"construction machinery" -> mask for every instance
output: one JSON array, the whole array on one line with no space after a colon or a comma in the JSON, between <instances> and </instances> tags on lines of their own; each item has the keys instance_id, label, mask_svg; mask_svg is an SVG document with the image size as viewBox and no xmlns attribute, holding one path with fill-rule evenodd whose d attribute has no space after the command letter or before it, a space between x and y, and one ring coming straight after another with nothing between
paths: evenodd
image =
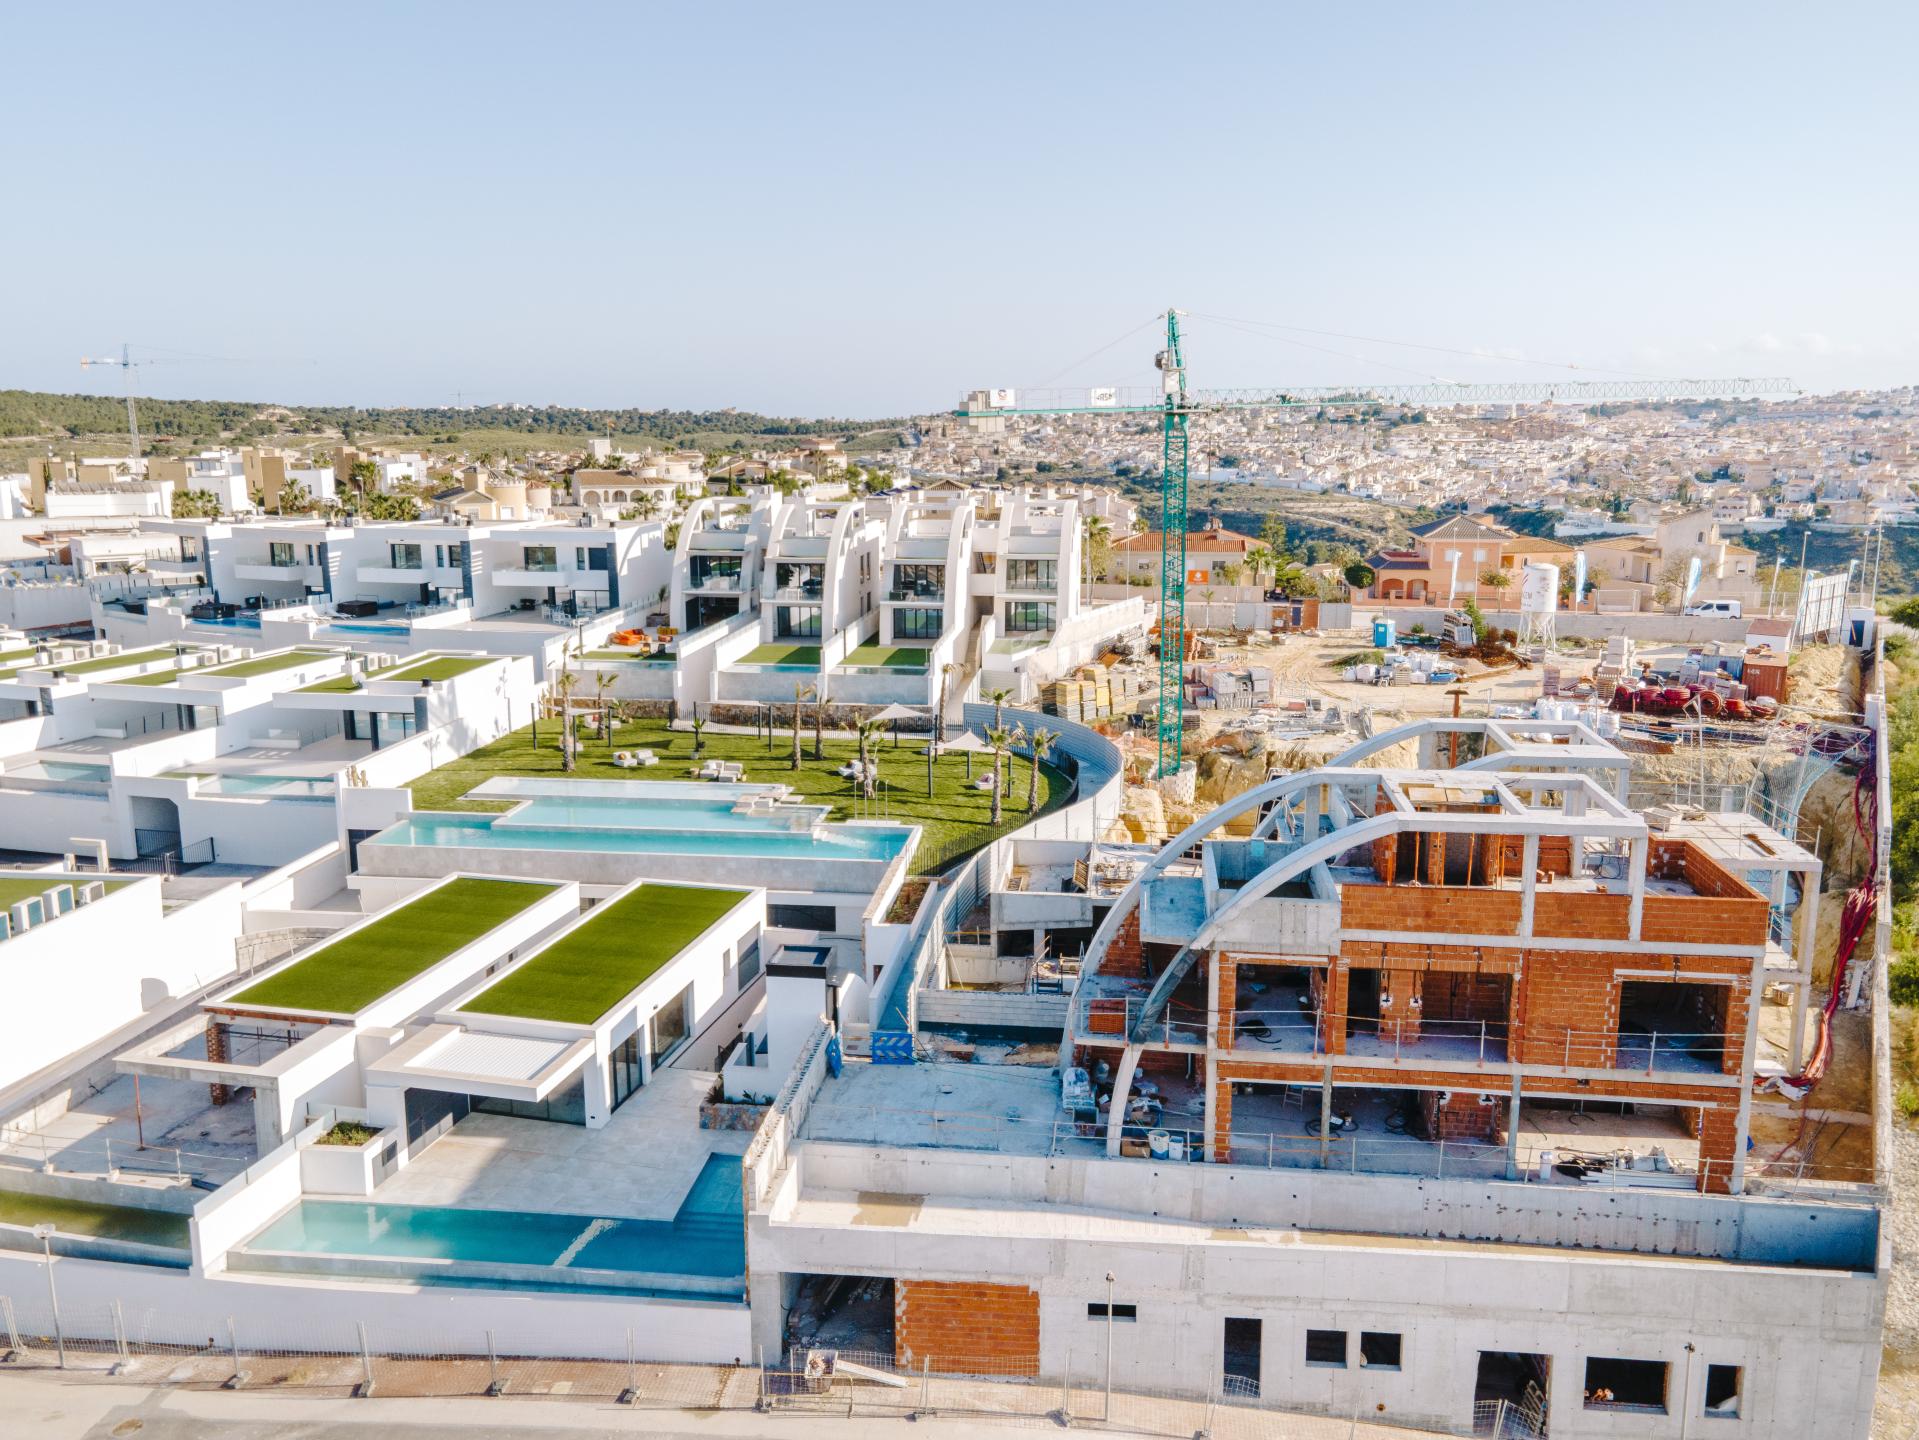
<instances>
[{"instance_id":1,"label":"construction machinery","mask_svg":"<svg viewBox=\"0 0 1919 1440\"><path fill-rule=\"evenodd\" d=\"M1533 381L1467 384L1444 381L1398 385L1354 385L1257 389L1190 390L1188 386L1179 310L1164 312L1164 342L1153 361L1160 378L1156 388L1101 387L1068 391L977 390L969 393L953 416L974 422L1005 417L1083 414L1154 414L1160 417L1162 442L1159 634L1185 636L1189 453L1192 418L1207 413L1286 408L1347 408L1381 404L1429 406L1468 404L1648 401L1796 393L1796 387L1784 377L1696 380ZM1176 775L1183 759L1183 645L1160 643L1158 657L1157 774Z\"/></svg>"}]
</instances>

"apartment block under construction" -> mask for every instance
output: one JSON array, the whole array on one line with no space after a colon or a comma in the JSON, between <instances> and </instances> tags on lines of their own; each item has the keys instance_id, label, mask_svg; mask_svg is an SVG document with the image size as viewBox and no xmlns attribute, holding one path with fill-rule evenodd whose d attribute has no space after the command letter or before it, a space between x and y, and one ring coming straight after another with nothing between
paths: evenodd
<instances>
[{"instance_id":1,"label":"apartment block under construction","mask_svg":"<svg viewBox=\"0 0 1919 1440\"><path fill-rule=\"evenodd\" d=\"M1823 862L1791 835L1741 809L1629 806L1633 759L1581 720L1433 717L1370 737L1322 768L1275 776L1214 809L1164 846L1029 838L999 846L951 882L952 896L899 982L916 1064L891 1064L884 1027L842 1073L803 1059L782 1102L795 1118L777 1163L748 1156L754 1326L764 1343L889 1344L896 1365L1099 1383L1112 1361L1136 1385L1213 1386L1222 1397L1454 1432L1523 1436L1865 1435L1873 1401L1890 1250L1881 1230L1887 1116L1882 1058L1850 1057L1866 1097L1811 1107L1805 1092L1826 1068L1845 965L1815 977ZM1060 1069L1039 1068L1020 1039L1056 1022ZM1880 790L1870 761L1851 776L1865 805ZM1849 902L1838 940L1848 952L1862 928Z\"/></svg>"}]
</instances>

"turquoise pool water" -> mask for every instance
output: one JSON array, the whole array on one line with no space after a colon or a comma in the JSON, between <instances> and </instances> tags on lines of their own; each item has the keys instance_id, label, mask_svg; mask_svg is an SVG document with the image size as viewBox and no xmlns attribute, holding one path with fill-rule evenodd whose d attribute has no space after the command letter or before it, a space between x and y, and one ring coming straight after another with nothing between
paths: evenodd
<instances>
[{"instance_id":1,"label":"turquoise pool water","mask_svg":"<svg viewBox=\"0 0 1919 1440\"><path fill-rule=\"evenodd\" d=\"M277 798L331 800L336 793L332 778L261 775L220 775L201 781L199 788L202 793L229 795L271 795Z\"/></svg>"},{"instance_id":2,"label":"turquoise pool water","mask_svg":"<svg viewBox=\"0 0 1919 1440\"><path fill-rule=\"evenodd\" d=\"M721 1278L745 1275L745 1252L740 1157L710 1155L671 1222L526 1212L390 1205L366 1202L305 1199L247 1241L248 1250L347 1256L428 1259Z\"/></svg>"},{"instance_id":3,"label":"turquoise pool water","mask_svg":"<svg viewBox=\"0 0 1919 1440\"><path fill-rule=\"evenodd\" d=\"M6 772L10 775L40 779L105 783L110 780L111 773L109 765L49 760L33 762Z\"/></svg>"},{"instance_id":4,"label":"turquoise pool water","mask_svg":"<svg viewBox=\"0 0 1919 1440\"><path fill-rule=\"evenodd\" d=\"M630 801L535 801L512 817L426 812L407 817L369 843L383 844L626 853L791 857L831 860L889 860L903 850L909 834L904 828L826 825L816 834L767 827L766 822L728 814L724 825L710 812L682 813L679 806ZM573 813L594 805L594 819L558 823L550 811L544 825L530 811L543 802ZM614 811L625 812L625 829Z\"/></svg>"},{"instance_id":5,"label":"turquoise pool water","mask_svg":"<svg viewBox=\"0 0 1919 1440\"><path fill-rule=\"evenodd\" d=\"M681 831L770 832L790 828L792 822L774 823L763 816L735 813L734 799L656 797L649 795L641 802L631 798L583 797L574 799L532 798L513 813L497 817L497 829L557 827L622 830L661 829ZM831 807L801 804L790 808L805 811L810 819L823 819Z\"/></svg>"}]
</instances>

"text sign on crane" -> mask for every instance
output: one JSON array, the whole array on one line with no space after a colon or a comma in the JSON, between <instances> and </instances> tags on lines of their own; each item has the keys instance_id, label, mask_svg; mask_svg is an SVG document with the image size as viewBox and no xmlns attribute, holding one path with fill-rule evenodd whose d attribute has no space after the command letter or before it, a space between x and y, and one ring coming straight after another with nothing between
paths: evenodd
<instances>
[{"instance_id":1,"label":"text sign on crane","mask_svg":"<svg viewBox=\"0 0 1919 1440\"><path fill-rule=\"evenodd\" d=\"M1117 387L1093 387L1088 394L1088 403L1090 407L1109 408L1117 405Z\"/></svg>"},{"instance_id":2,"label":"text sign on crane","mask_svg":"<svg viewBox=\"0 0 1919 1440\"><path fill-rule=\"evenodd\" d=\"M1016 402L1016 391L1011 388L994 388L987 391L989 403L996 408L1009 408L1014 406Z\"/></svg>"}]
</instances>

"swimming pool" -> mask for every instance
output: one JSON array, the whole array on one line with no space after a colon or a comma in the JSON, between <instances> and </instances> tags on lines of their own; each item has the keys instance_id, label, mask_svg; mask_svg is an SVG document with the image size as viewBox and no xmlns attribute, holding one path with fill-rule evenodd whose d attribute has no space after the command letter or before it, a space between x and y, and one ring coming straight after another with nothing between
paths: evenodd
<instances>
[{"instance_id":1,"label":"swimming pool","mask_svg":"<svg viewBox=\"0 0 1919 1440\"><path fill-rule=\"evenodd\" d=\"M752 832L809 831L830 813L830 805L800 805L776 806L772 814L740 813L733 798L655 798L650 795L640 804L631 798L534 798L496 820L496 828L511 829L559 827L632 831L654 829L678 831Z\"/></svg>"},{"instance_id":2,"label":"swimming pool","mask_svg":"<svg viewBox=\"0 0 1919 1440\"><path fill-rule=\"evenodd\" d=\"M332 778L268 775L228 775L210 776L200 782L199 791L204 794L231 795L270 795L276 798L332 800L337 789Z\"/></svg>"},{"instance_id":3,"label":"swimming pool","mask_svg":"<svg viewBox=\"0 0 1919 1440\"><path fill-rule=\"evenodd\" d=\"M904 849L909 832L896 827L823 825L817 833L797 833L781 829L739 829L659 828L673 823L661 816L635 817L634 828L571 828L499 823L508 817L425 812L404 819L368 843L379 845L466 847L533 850L740 856L795 857L823 860L886 861Z\"/></svg>"},{"instance_id":4,"label":"swimming pool","mask_svg":"<svg viewBox=\"0 0 1919 1440\"><path fill-rule=\"evenodd\" d=\"M725 1279L745 1274L745 1249L740 1157L716 1154L709 1156L671 1222L529 1212L397 1205L305 1198L246 1242L249 1251L530 1266Z\"/></svg>"},{"instance_id":5,"label":"swimming pool","mask_svg":"<svg viewBox=\"0 0 1919 1440\"><path fill-rule=\"evenodd\" d=\"M110 767L102 764L53 760L31 762L6 772L7 776L36 779L106 783L111 777Z\"/></svg>"}]
</instances>

